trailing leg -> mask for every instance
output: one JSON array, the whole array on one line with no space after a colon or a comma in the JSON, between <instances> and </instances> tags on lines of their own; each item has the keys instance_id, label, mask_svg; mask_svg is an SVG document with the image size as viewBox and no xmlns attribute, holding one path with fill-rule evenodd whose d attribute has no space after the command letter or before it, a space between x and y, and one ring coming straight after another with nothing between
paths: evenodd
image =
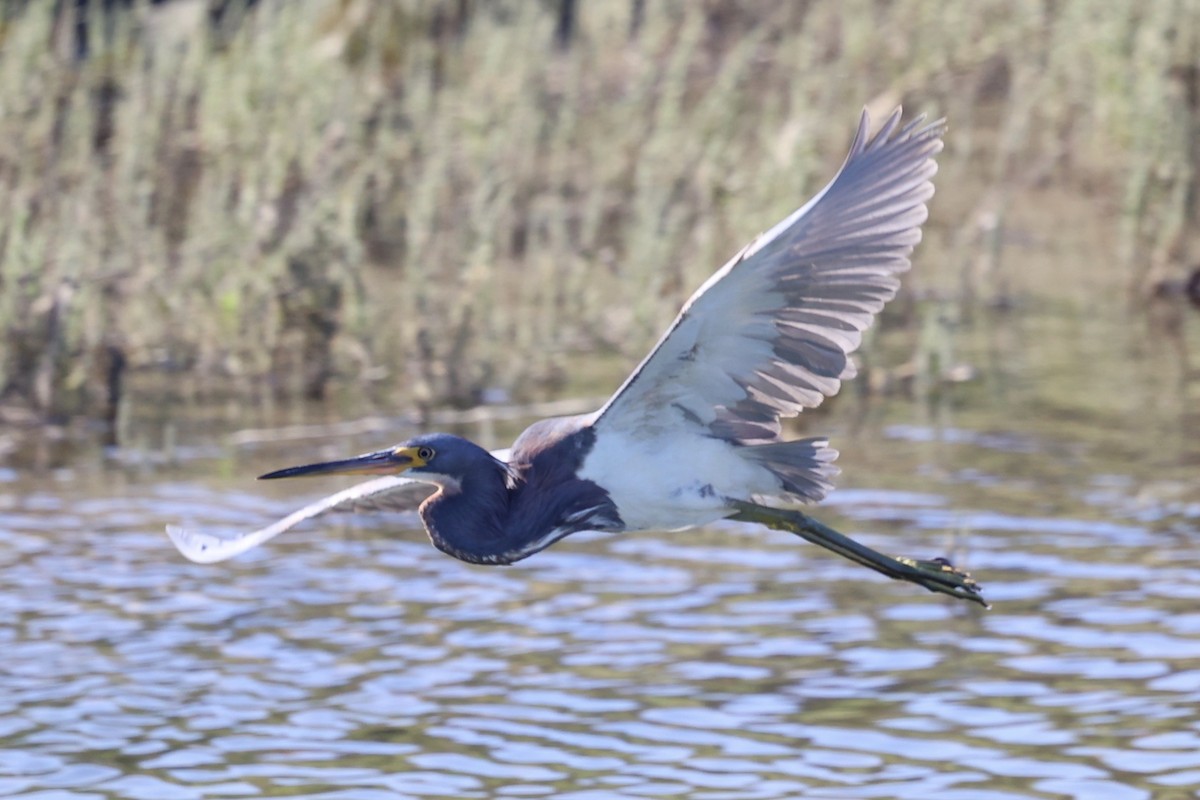
<instances>
[{"instance_id":1,"label":"trailing leg","mask_svg":"<svg viewBox=\"0 0 1200 800\"><path fill-rule=\"evenodd\" d=\"M926 561L902 557L890 557L857 542L797 510L779 509L753 503L734 501L733 505L739 511L729 519L762 524L774 529L791 532L811 542L889 577L914 583L936 593L940 593L977 603L987 608L991 608L982 597L981 588L969 574L958 570L947 560L940 558Z\"/></svg>"}]
</instances>

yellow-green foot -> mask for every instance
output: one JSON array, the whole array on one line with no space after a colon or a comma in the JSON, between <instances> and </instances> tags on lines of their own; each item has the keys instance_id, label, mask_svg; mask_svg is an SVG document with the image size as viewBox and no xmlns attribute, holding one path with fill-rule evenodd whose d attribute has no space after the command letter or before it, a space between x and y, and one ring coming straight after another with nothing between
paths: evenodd
<instances>
[{"instance_id":1,"label":"yellow-green foot","mask_svg":"<svg viewBox=\"0 0 1200 800\"><path fill-rule=\"evenodd\" d=\"M931 591L974 602L986 608L991 608L981 595L981 588L968 573L958 570L946 559L919 560L905 557L891 557L865 546L810 517L796 510L774 508L753 503L735 501L733 506L739 510L731 519L762 524L774 529L790 532L820 546L889 577L914 583Z\"/></svg>"}]
</instances>

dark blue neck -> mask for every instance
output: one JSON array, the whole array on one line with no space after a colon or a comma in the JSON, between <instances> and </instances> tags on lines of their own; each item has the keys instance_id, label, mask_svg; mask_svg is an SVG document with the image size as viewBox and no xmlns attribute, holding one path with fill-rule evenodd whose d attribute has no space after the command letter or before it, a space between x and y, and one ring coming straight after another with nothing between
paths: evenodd
<instances>
[{"instance_id":1,"label":"dark blue neck","mask_svg":"<svg viewBox=\"0 0 1200 800\"><path fill-rule=\"evenodd\" d=\"M434 545L440 550L459 559L473 563L509 563L501 557L506 549L506 520L509 514L510 493L507 484L507 474L502 464L493 461L481 463L469 473L461 477L458 486L441 488L421 505L419 512Z\"/></svg>"},{"instance_id":2,"label":"dark blue neck","mask_svg":"<svg viewBox=\"0 0 1200 800\"><path fill-rule=\"evenodd\" d=\"M589 481L580 480L572 473L535 464L518 465L515 477L509 477L509 467L489 457L472 463L467 473L458 477L458 485L444 487L423 503L419 510L433 544L440 550L463 561L480 564L508 564L532 555L573 532L596 529L619 530L622 526L617 511L604 491Z\"/></svg>"}]
</instances>

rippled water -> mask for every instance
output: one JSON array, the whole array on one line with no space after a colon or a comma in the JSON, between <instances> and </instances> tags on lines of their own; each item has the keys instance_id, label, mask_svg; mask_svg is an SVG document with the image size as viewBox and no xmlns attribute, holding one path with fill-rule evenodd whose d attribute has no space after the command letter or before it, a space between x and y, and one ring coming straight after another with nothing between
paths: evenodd
<instances>
[{"instance_id":1,"label":"rippled water","mask_svg":"<svg viewBox=\"0 0 1200 800\"><path fill-rule=\"evenodd\" d=\"M1044 385L973 414L949 404L927 409L899 402L861 417L849 402L818 423L837 435L847 473L820 517L879 549L921 556L947 554L977 572L996 608L989 612L882 578L781 533L733 525L682 533L575 537L514 568L463 565L432 550L409 516L313 525L227 564L197 567L179 558L160 531L167 521L237 529L254 527L334 486L323 482L257 485L247 477L312 453L202 457L169 469L79 465L47 475L0 474L0 797L160 799L271 796L326 798L486 797L625 798L1195 798L1200 779L1200 498L1193 478L1197 461L1179 405L1131 417L1121 411L1056 405Z\"/></svg>"}]
</instances>

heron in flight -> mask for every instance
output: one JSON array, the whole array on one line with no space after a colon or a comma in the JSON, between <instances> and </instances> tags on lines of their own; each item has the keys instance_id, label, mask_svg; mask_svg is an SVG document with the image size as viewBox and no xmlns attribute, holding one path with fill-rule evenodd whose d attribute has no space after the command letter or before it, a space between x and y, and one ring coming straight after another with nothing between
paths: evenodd
<instances>
[{"instance_id":1,"label":"heron in flight","mask_svg":"<svg viewBox=\"0 0 1200 800\"><path fill-rule=\"evenodd\" d=\"M255 533L229 539L169 526L168 533L183 555L196 562L223 561L325 511L410 499L414 482L427 486L418 512L435 547L452 556L475 564L509 564L531 556L574 532L676 529L731 519L751 521L791 532L886 575L983 604L977 583L943 559L893 558L866 547L794 509L768 505L764 500L816 503L831 490L836 453L824 438L782 440L780 420L817 406L856 373L851 356L874 317L896 293L921 233L945 125L918 118L903 126L898 108L872 137L865 111L845 162L832 181L807 203L744 247L695 292L651 352L600 409L590 414L542 420L528 427L506 452L493 453L459 436L435 432L349 459L286 468L261 476L265 479L334 474L368 474L382 476L327 497Z\"/></svg>"}]
</instances>

